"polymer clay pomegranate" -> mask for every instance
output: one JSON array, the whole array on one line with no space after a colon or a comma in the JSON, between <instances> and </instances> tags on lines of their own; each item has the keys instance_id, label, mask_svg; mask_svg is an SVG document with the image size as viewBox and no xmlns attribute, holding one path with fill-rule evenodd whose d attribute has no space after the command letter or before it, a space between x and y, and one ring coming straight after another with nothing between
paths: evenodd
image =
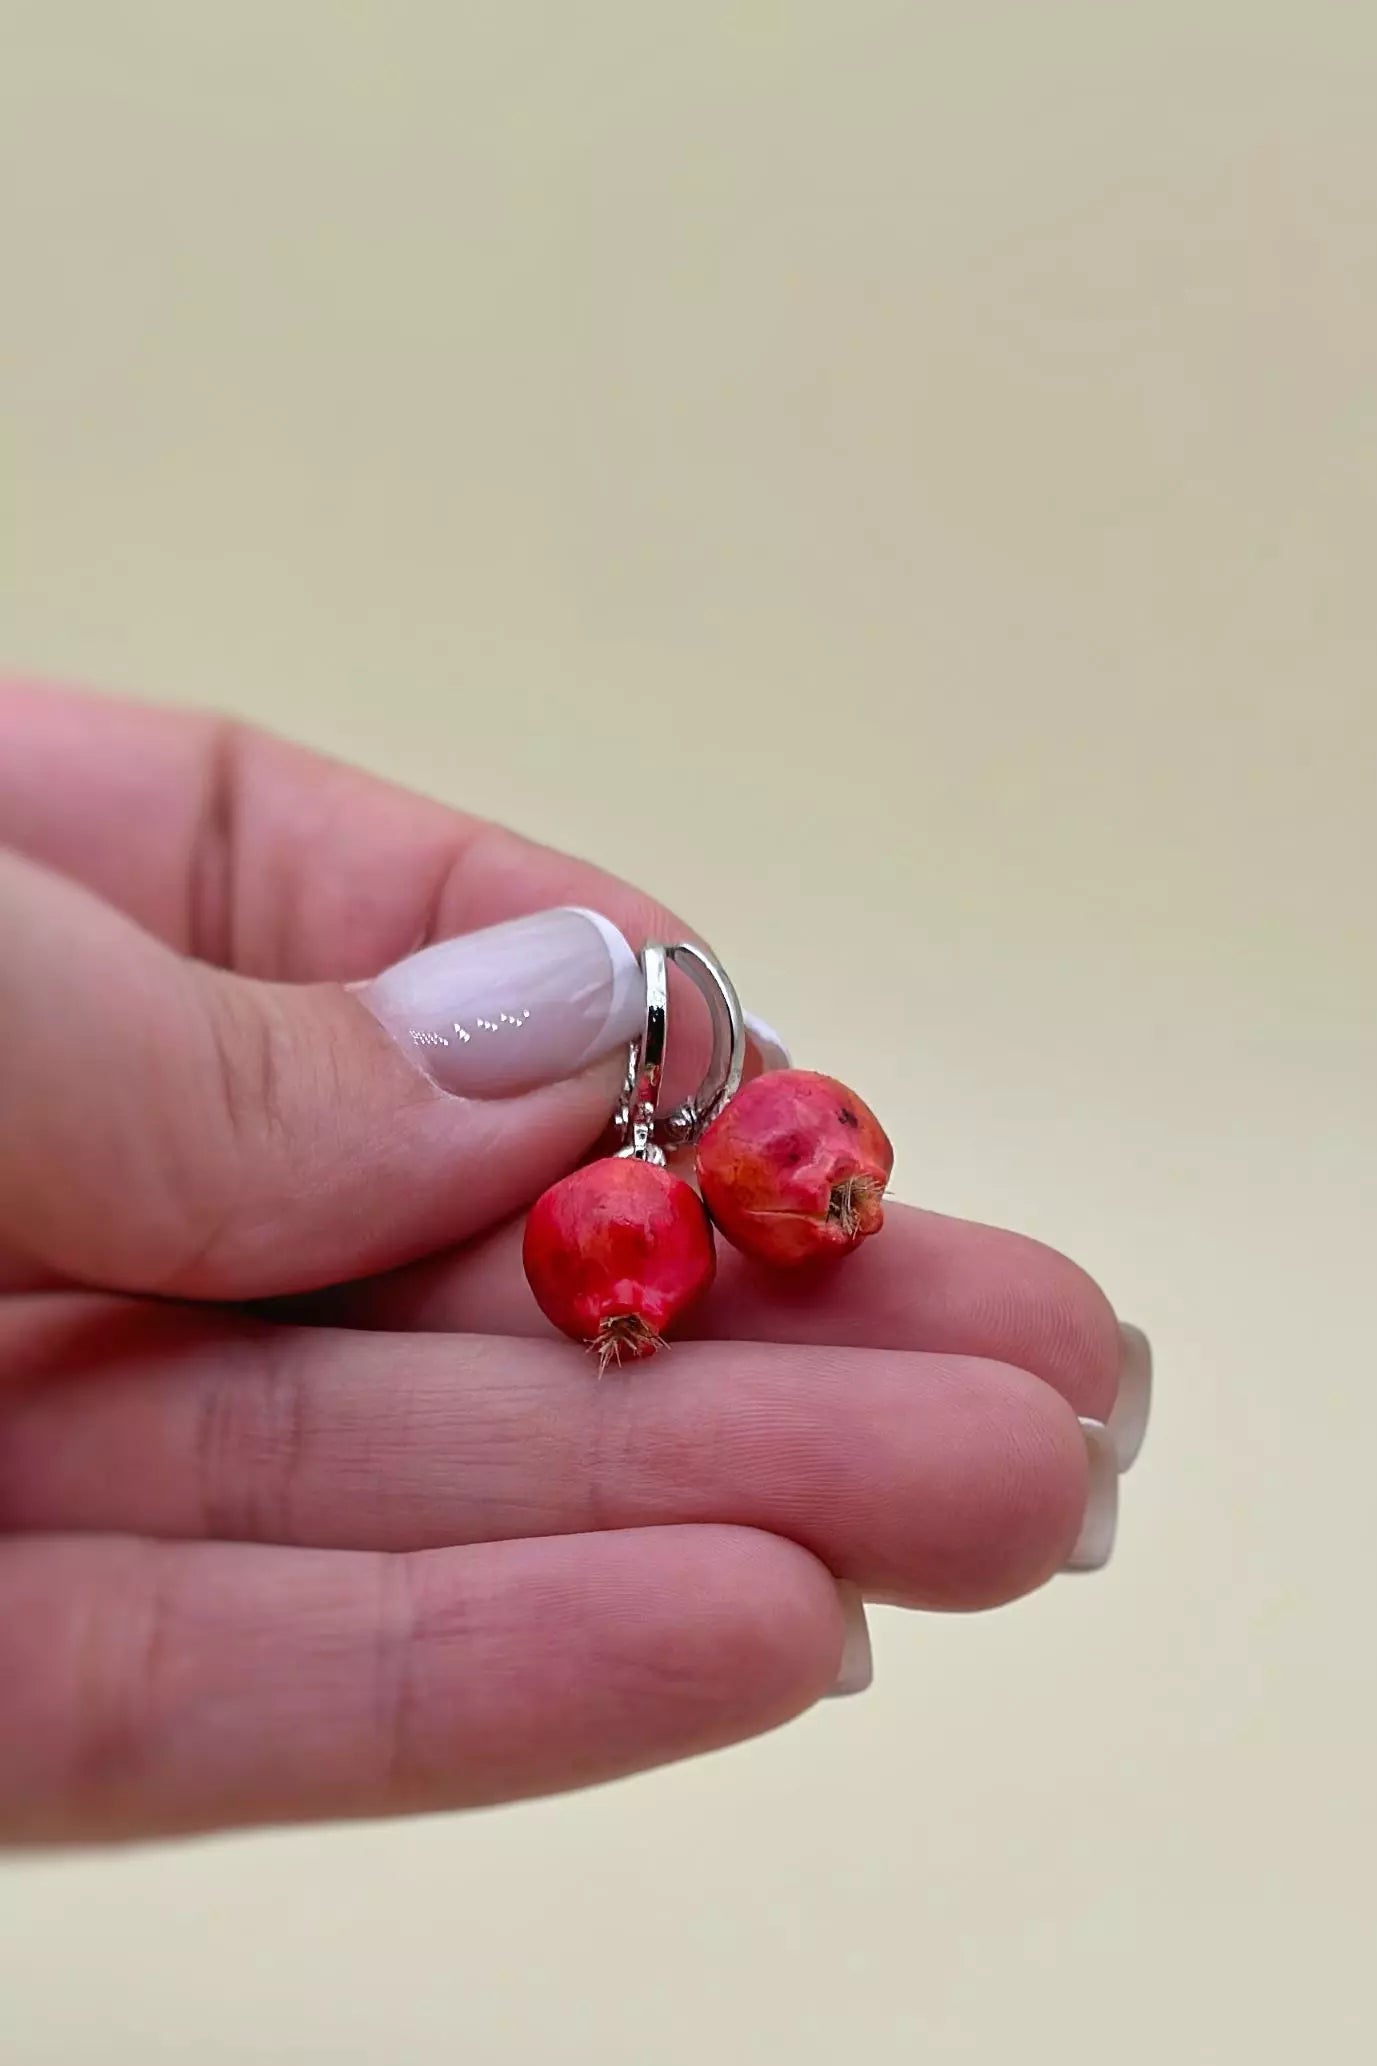
<instances>
[{"instance_id":1,"label":"polymer clay pomegranate","mask_svg":"<svg viewBox=\"0 0 1377 2066\"><path fill-rule=\"evenodd\" d=\"M703 1198L717 1227L736 1247L761 1262L792 1268L849 1253L883 1225L882 1198L894 1165L892 1145L872 1111L842 1083L816 1072L788 1069L767 1072L743 1087L705 1131L697 1148L697 1170Z\"/></svg>"},{"instance_id":2,"label":"polymer clay pomegranate","mask_svg":"<svg viewBox=\"0 0 1377 2066\"><path fill-rule=\"evenodd\" d=\"M662 1336L713 1281L716 1257L712 1229L701 1199L687 1182L655 1162L628 1156L599 1159L560 1179L539 1198L528 1216L523 1243L523 1262L528 1282L543 1313L558 1329L598 1352L600 1371L624 1358L646 1357L662 1345Z\"/></svg>"}]
</instances>

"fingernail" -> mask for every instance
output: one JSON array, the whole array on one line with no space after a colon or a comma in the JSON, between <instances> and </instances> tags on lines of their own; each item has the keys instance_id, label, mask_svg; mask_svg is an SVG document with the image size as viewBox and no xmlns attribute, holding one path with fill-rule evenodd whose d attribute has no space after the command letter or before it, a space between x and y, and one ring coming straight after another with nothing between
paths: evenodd
<instances>
[{"instance_id":1,"label":"fingernail","mask_svg":"<svg viewBox=\"0 0 1377 2066\"><path fill-rule=\"evenodd\" d=\"M1127 1470L1139 1454L1147 1431L1151 1402L1153 1370L1152 1350L1146 1335L1136 1326L1126 1323L1120 1326L1122 1353L1118 1392L1108 1422L1120 1470Z\"/></svg>"},{"instance_id":2,"label":"fingernail","mask_svg":"<svg viewBox=\"0 0 1377 2066\"><path fill-rule=\"evenodd\" d=\"M861 1693L871 1685L873 1678L873 1656L863 1597L859 1589L848 1582L838 1582L837 1589L843 1612L845 1632L841 1662L837 1678L826 1697L839 1698Z\"/></svg>"},{"instance_id":3,"label":"fingernail","mask_svg":"<svg viewBox=\"0 0 1377 2066\"><path fill-rule=\"evenodd\" d=\"M747 1031L761 1057L765 1070L786 1069L792 1066L789 1049L772 1027L757 1015L747 1012L744 1016Z\"/></svg>"},{"instance_id":4,"label":"fingernail","mask_svg":"<svg viewBox=\"0 0 1377 2066\"><path fill-rule=\"evenodd\" d=\"M1087 1448L1088 1460L1087 1498L1081 1529L1065 1568L1070 1571L1092 1571L1100 1569L1108 1562L1114 1545L1117 1523L1119 1466L1117 1454L1108 1428L1103 1422L1082 1418L1080 1422Z\"/></svg>"},{"instance_id":5,"label":"fingernail","mask_svg":"<svg viewBox=\"0 0 1377 2066\"><path fill-rule=\"evenodd\" d=\"M572 907L550 910L436 943L400 962L355 990L361 1001L425 1072L446 1091L477 1098L507 1097L566 1078L642 1034L644 981L637 957L616 927L596 912Z\"/></svg>"}]
</instances>

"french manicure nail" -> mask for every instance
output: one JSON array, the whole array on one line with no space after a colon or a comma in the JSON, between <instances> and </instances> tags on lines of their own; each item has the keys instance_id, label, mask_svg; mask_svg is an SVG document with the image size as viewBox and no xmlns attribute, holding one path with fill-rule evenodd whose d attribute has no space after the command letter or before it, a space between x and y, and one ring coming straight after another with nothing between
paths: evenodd
<instances>
[{"instance_id":1,"label":"french manicure nail","mask_svg":"<svg viewBox=\"0 0 1377 2066\"><path fill-rule=\"evenodd\" d=\"M1083 1418L1079 1421L1086 1443L1088 1462L1087 1495L1081 1530L1065 1567L1069 1571L1089 1572L1101 1569L1108 1561L1114 1545L1117 1524L1119 1467L1117 1454L1108 1427L1099 1421Z\"/></svg>"},{"instance_id":2,"label":"french manicure nail","mask_svg":"<svg viewBox=\"0 0 1377 2066\"><path fill-rule=\"evenodd\" d=\"M1115 1447L1119 1471L1127 1470L1139 1455L1147 1430L1152 1396L1153 1362L1151 1346L1145 1334L1135 1326L1125 1323L1120 1328L1122 1351L1118 1393L1107 1424Z\"/></svg>"},{"instance_id":3,"label":"french manicure nail","mask_svg":"<svg viewBox=\"0 0 1377 2066\"><path fill-rule=\"evenodd\" d=\"M861 1693L871 1685L873 1678L873 1656L863 1597L859 1589L850 1583L838 1582L837 1589L843 1612L845 1633L841 1662L837 1678L826 1697L839 1698Z\"/></svg>"},{"instance_id":4,"label":"french manicure nail","mask_svg":"<svg viewBox=\"0 0 1377 2066\"><path fill-rule=\"evenodd\" d=\"M744 1014L747 1032L759 1052L766 1070L786 1069L792 1066L790 1052L787 1046L771 1026L757 1015L748 1012Z\"/></svg>"},{"instance_id":5,"label":"french manicure nail","mask_svg":"<svg viewBox=\"0 0 1377 2066\"><path fill-rule=\"evenodd\" d=\"M570 907L545 911L430 945L356 988L356 994L404 1050L443 1090L475 1098L506 1098L571 1076L642 1033L644 982L638 959L616 926L596 912Z\"/></svg>"}]
</instances>

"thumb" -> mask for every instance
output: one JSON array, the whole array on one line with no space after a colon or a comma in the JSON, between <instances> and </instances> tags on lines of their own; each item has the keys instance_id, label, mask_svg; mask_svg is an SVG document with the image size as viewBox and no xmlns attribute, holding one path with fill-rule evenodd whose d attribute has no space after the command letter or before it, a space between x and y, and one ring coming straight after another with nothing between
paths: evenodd
<instances>
[{"instance_id":1,"label":"thumb","mask_svg":"<svg viewBox=\"0 0 1377 2066\"><path fill-rule=\"evenodd\" d=\"M609 920L575 908L548 911L430 946L363 986L287 985L252 981L180 957L69 881L0 852L0 1247L18 1248L49 1269L101 1286L201 1298L265 1297L375 1271L464 1238L519 1208L581 1156L604 1128L621 1084L626 1043L642 1030L643 988L637 956Z\"/></svg>"}]
</instances>

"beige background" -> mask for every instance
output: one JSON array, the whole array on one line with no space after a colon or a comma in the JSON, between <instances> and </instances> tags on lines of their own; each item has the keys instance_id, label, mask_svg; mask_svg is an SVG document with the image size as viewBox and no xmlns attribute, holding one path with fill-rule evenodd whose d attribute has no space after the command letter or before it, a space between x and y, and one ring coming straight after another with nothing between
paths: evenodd
<instances>
[{"instance_id":1,"label":"beige background","mask_svg":"<svg viewBox=\"0 0 1377 2066\"><path fill-rule=\"evenodd\" d=\"M746 1750L586 1797L463 1821L233 1840L0 1873L0 2056L21 2066L440 2061L756 2066L862 2060L1348 2062L1371 2056L1373 2001L1374 1158L1372 893L1377 782L1377 12L1310 0L694 5L0 0L7 657L32 668L249 713L647 877L697 920L806 1058L855 1079L893 1122L910 1196L1029 1227L1080 1255L1159 1342L1159 1408L1110 1571L979 1622L877 1618L875 1690Z\"/></svg>"}]
</instances>

